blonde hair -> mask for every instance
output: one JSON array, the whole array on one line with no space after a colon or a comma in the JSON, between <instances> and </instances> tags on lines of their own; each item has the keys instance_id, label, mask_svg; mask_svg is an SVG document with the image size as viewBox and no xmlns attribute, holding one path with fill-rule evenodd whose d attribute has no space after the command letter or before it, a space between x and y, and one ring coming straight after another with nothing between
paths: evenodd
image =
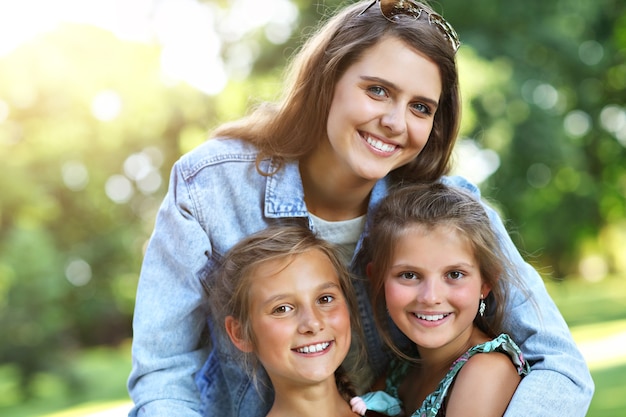
<instances>
[{"instance_id":1,"label":"blonde hair","mask_svg":"<svg viewBox=\"0 0 626 417\"><path fill-rule=\"evenodd\" d=\"M318 237L310 229L299 226L272 226L241 240L227 253L215 278L209 285L209 300L214 322L214 331L219 331L221 338L226 339L224 325L226 317L231 316L241 324L241 338L250 341L256 351L256 338L250 322L251 312L250 285L259 266L275 260L288 260L312 250L318 250L326 256L336 271L340 287L346 301L350 316L350 322L353 335L359 339L363 339L355 291L352 284L352 277L342 262L336 246ZM256 382L258 375L258 370L262 368L255 354L242 352L237 349L232 348L228 351ZM348 386L348 379L344 377L342 369L338 375L338 383Z\"/></svg>"},{"instance_id":2,"label":"blonde hair","mask_svg":"<svg viewBox=\"0 0 626 417\"><path fill-rule=\"evenodd\" d=\"M336 84L345 71L360 59L364 53L385 38L397 38L409 47L433 61L439 69L442 82L442 91L430 136L426 145L417 158L403 167L397 168L392 174L397 180L424 181L435 180L448 171L450 157L457 133L460 119L460 102L455 52L436 26L428 23L428 19L401 18L393 22L386 19L376 7L370 7L366 12L361 13L372 1L366 0L347 6L332 17L302 46L289 65L282 100L277 103L265 103L248 116L238 121L221 126L213 132L214 136L240 138L255 144L261 152L257 161L257 169L261 160L267 157L274 157L279 169L285 161L298 160L312 151L326 136L327 122ZM433 11L426 4L415 2L428 12Z\"/></svg>"}]
</instances>

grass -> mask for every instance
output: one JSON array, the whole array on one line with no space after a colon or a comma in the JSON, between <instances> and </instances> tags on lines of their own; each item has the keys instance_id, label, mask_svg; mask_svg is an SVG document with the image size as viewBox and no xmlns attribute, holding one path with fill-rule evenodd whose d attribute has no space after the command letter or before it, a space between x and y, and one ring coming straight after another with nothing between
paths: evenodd
<instances>
[{"instance_id":1,"label":"grass","mask_svg":"<svg viewBox=\"0 0 626 417\"><path fill-rule=\"evenodd\" d=\"M548 290L561 310L572 331L573 336L587 360L596 386L596 390L587 417L626 417L626 354L623 347L626 343L626 277L614 277L597 283L591 283L575 280L558 283L547 282ZM37 381L35 398L27 403L20 402L12 382L13 370L8 366L0 366L0 415L15 417L125 417L129 405L125 385L130 367L130 347L128 343L116 348L96 348L81 353L73 357L69 371L76 380L70 387L58 376L51 374L41 374Z\"/></svg>"},{"instance_id":2,"label":"grass","mask_svg":"<svg viewBox=\"0 0 626 417\"><path fill-rule=\"evenodd\" d=\"M32 398L24 402L17 394L14 375L11 368L7 366L0 366L0 415L15 417L40 417L44 416L55 417L83 417L106 408L114 407L129 400L125 385L131 365L130 344L126 343L118 347L100 347L83 351L68 358L66 367L63 371L64 376L52 373L44 373L37 375ZM67 375L72 375L68 382ZM116 414L121 416L126 414Z\"/></svg>"},{"instance_id":3,"label":"grass","mask_svg":"<svg viewBox=\"0 0 626 417\"><path fill-rule=\"evenodd\" d=\"M571 329L572 334L588 363L595 385L595 393L586 417L622 417L626 415L626 353L623 349L626 344L626 276L608 278L596 283L574 280L557 283L547 282L548 290L558 306Z\"/></svg>"}]
</instances>

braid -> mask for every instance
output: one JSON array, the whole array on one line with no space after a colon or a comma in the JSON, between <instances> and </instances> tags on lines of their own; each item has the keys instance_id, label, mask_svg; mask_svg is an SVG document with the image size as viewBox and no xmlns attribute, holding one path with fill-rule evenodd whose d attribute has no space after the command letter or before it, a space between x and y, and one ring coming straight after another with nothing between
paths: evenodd
<instances>
[{"instance_id":1,"label":"braid","mask_svg":"<svg viewBox=\"0 0 626 417\"><path fill-rule=\"evenodd\" d=\"M348 374L343 366L340 366L335 372L335 377L338 390L342 397L349 403L352 398L356 396L356 389L354 385L350 379Z\"/></svg>"}]
</instances>

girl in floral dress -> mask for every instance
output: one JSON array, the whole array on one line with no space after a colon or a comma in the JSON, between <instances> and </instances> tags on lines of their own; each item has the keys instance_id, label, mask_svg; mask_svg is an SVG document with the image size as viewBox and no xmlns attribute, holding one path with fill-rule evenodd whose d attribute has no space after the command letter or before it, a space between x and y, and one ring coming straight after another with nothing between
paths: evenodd
<instances>
[{"instance_id":1,"label":"girl in floral dress","mask_svg":"<svg viewBox=\"0 0 626 417\"><path fill-rule=\"evenodd\" d=\"M507 255L502 252L487 215L481 204L469 194L458 188L436 183L407 186L394 191L383 201L375 214L365 246L360 256L367 257L372 301L382 337L397 357L392 362L380 390L352 399L353 410L363 415L366 409L396 416L442 417L502 416L521 379L531 370L516 343L504 332L501 325L507 301L507 285L523 286L507 263ZM394 343L393 332L399 330L408 338L409 348Z\"/></svg>"}]
</instances>

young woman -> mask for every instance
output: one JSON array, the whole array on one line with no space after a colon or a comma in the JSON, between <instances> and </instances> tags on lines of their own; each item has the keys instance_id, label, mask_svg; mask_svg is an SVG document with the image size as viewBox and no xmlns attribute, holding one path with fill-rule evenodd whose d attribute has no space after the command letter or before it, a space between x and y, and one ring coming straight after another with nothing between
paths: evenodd
<instances>
[{"instance_id":1,"label":"young woman","mask_svg":"<svg viewBox=\"0 0 626 417\"><path fill-rule=\"evenodd\" d=\"M225 253L242 238L274 224L300 224L315 230L321 237L344 247L347 265L359 243L367 216L394 184L436 180L446 174L459 123L460 106L455 55L459 40L451 26L424 4L411 1L366 1L347 6L332 17L308 40L292 61L281 102L262 106L246 118L218 129L213 138L184 156L173 167L170 186L157 217L154 232L146 252L138 286L134 318L133 366L128 385L135 407L129 415L181 417L205 415L263 417L269 409L240 366L220 359L221 345L209 342L213 323L203 286L209 284ZM514 290L507 314L513 332L534 372L523 380L510 406L511 415L585 415L594 388L587 368L560 313L548 295L539 274L522 260L493 210L488 211L501 244L540 305L544 320L539 323L527 298ZM358 280L356 288L369 357L355 383L364 388L387 367L389 359L372 322L366 282ZM478 192L474 186L456 177L453 184ZM362 264L350 263L354 274L365 278Z\"/></svg>"},{"instance_id":2,"label":"young woman","mask_svg":"<svg viewBox=\"0 0 626 417\"><path fill-rule=\"evenodd\" d=\"M524 285L515 275L500 247L487 215L479 201L465 191L438 183L402 187L388 196L381 204L373 218L372 225L361 256L370 260L368 271L375 317L384 339L399 359L392 362L386 378L386 393L372 393L364 396L366 408L386 411L396 398L407 416L426 417L479 417L502 417L523 375L529 374L529 366L519 348L502 327L507 301L507 292L512 284L524 291ZM391 335L388 316L416 348L413 356L397 346ZM383 410L378 408L377 401L388 398Z\"/></svg>"},{"instance_id":3,"label":"young woman","mask_svg":"<svg viewBox=\"0 0 626 417\"><path fill-rule=\"evenodd\" d=\"M229 251L210 289L210 303L216 325L216 333L226 334L239 351L232 352L232 360L242 363L259 388L265 381L259 379L260 364L268 377L274 392L274 399L267 417L293 416L316 417L321 415L355 417L348 402L355 394L340 366L349 352L352 328L359 334L356 296L348 272L331 244L315 236L307 227L271 227L242 240Z\"/></svg>"}]
</instances>

